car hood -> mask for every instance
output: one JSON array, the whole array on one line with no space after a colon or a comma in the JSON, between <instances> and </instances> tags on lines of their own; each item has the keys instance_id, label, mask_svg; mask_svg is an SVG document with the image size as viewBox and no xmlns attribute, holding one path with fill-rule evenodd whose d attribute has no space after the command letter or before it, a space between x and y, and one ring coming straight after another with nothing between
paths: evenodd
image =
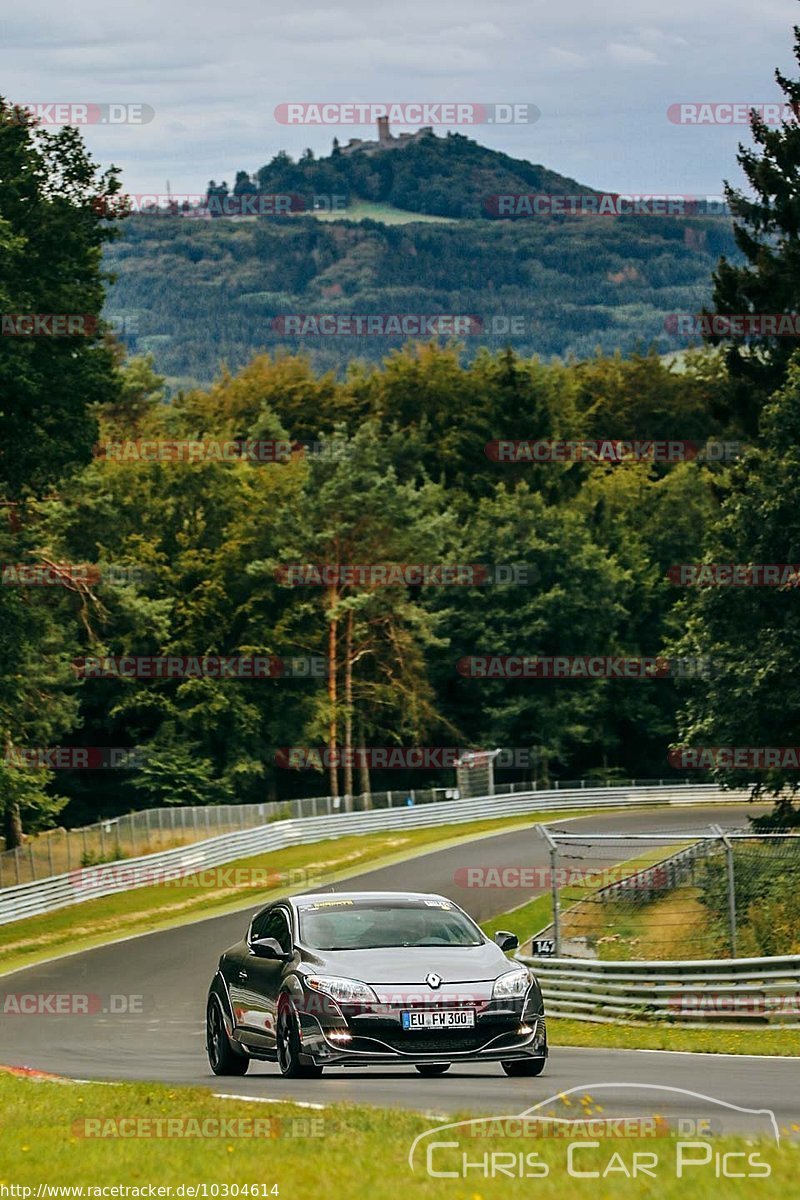
<instances>
[{"instance_id":1,"label":"car hood","mask_svg":"<svg viewBox=\"0 0 800 1200\"><path fill-rule=\"evenodd\" d=\"M372 985L389 984L426 985L426 976L432 973L440 976L442 989L448 985L493 980L505 971L513 969L514 965L494 943L487 943L473 947L457 947L383 948L341 951L313 951L313 968L318 971L353 978Z\"/></svg>"}]
</instances>

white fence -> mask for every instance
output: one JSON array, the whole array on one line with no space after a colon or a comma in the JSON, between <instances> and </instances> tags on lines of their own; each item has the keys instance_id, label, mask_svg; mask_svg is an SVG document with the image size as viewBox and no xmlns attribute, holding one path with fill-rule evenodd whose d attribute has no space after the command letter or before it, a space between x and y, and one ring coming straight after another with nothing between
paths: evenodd
<instances>
[{"instance_id":1,"label":"white fence","mask_svg":"<svg viewBox=\"0 0 800 1200\"><path fill-rule=\"evenodd\" d=\"M80 869L29 883L0 889L0 925L81 902L211 868L269 851L349 835L469 822L477 820L554 811L636 807L655 804L681 805L708 802L743 802L749 793L724 792L714 785L681 785L657 787L608 787L535 792L461 800L448 800L396 809L384 809L278 821L150 855Z\"/></svg>"},{"instance_id":2,"label":"white fence","mask_svg":"<svg viewBox=\"0 0 800 1200\"><path fill-rule=\"evenodd\" d=\"M659 961L608 961L541 958L518 954L519 959L534 970L541 986L547 1014L589 1021L673 1022L683 1025L724 1024L780 1025L800 1028L800 956L721 960Z\"/></svg>"}]
</instances>

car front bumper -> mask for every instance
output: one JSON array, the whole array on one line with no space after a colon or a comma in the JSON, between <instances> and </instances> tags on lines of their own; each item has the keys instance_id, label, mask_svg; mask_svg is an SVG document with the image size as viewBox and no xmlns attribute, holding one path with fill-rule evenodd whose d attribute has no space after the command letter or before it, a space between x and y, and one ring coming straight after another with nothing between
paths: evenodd
<instances>
[{"instance_id":1,"label":"car front bumper","mask_svg":"<svg viewBox=\"0 0 800 1200\"><path fill-rule=\"evenodd\" d=\"M475 1026L450 1030L442 1029L406 1030L402 1029L401 1008L388 1012L384 1006L379 1013L364 1011L349 1014L343 1005L337 1015L322 1017L306 1013L300 1016L301 1053L306 1060L320 1066L331 1065L346 1066L471 1061L502 1061L547 1057L546 1025L543 1013L529 1011L528 1002L512 1006L485 1005L476 1013Z\"/></svg>"}]
</instances>

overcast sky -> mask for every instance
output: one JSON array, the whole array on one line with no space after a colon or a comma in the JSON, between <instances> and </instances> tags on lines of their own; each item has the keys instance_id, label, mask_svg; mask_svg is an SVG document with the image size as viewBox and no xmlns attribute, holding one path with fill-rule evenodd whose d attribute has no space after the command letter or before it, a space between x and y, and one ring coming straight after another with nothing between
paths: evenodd
<instances>
[{"instance_id":1,"label":"overcast sky","mask_svg":"<svg viewBox=\"0 0 800 1200\"><path fill-rule=\"evenodd\" d=\"M530 103L542 112L537 123L461 129L482 143L543 165L596 187L647 193L718 194L723 176L737 182L736 143L749 137L747 127L726 125L695 127L670 123L666 110L676 102L767 102L779 99L774 67L794 73L791 26L800 16L796 0L673 0L668 4L645 0L576 0L549 4L538 0L413 0L381 7L378 0L343 0L328 7L261 0L141 0L116 10L104 0L34 0L6 11L0 91L14 102L137 103L152 106L155 116L147 125L88 126L84 136L95 159L120 166L128 192L163 192L168 178L174 192L200 192L211 177L232 182L237 169L256 170L282 148L296 155L307 146L326 155L333 137L371 136L369 128L286 126L275 120L276 105L300 101L353 101Z\"/></svg>"}]
</instances>

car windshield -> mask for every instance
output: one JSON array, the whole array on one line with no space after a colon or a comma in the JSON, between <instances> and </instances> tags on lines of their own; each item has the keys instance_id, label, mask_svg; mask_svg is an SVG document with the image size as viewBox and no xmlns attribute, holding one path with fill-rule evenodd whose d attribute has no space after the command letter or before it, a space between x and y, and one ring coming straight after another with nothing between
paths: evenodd
<instances>
[{"instance_id":1,"label":"car windshield","mask_svg":"<svg viewBox=\"0 0 800 1200\"><path fill-rule=\"evenodd\" d=\"M482 944L483 938L476 926L459 910L447 901L423 901L419 903L394 904L342 900L312 903L299 909L300 940L311 948L321 950L351 950L402 947L449 946L477 946Z\"/></svg>"}]
</instances>

